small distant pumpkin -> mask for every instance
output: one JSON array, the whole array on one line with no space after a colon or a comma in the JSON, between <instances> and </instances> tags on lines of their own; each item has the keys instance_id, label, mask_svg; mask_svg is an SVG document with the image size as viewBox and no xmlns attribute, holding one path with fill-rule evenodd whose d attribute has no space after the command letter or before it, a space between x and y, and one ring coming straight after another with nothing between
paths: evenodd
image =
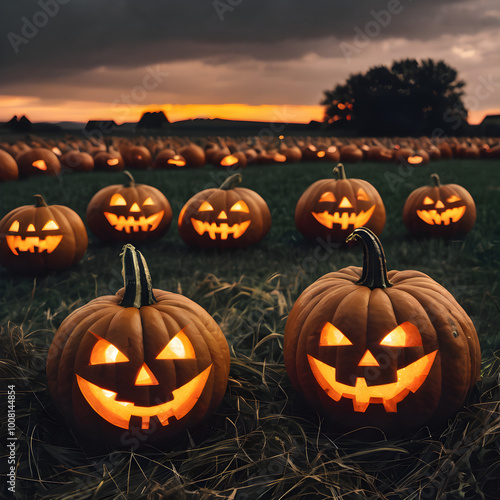
<instances>
[{"instance_id":1,"label":"small distant pumpkin","mask_svg":"<svg viewBox=\"0 0 500 500\"><path fill-rule=\"evenodd\" d=\"M16 159L20 176L25 177L39 175L57 176L61 170L60 162L57 156L50 149L39 147L35 147L20 154Z\"/></svg>"},{"instance_id":2,"label":"small distant pumpkin","mask_svg":"<svg viewBox=\"0 0 500 500\"><path fill-rule=\"evenodd\" d=\"M84 255L88 245L88 236L83 222L76 212L68 207L60 205L48 205L40 194L36 194L35 199L35 205L22 206L11 211L0 221L0 263L7 268L22 272L42 272L48 270L60 270L71 266L79 261Z\"/></svg>"},{"instance_id":3,"label":"small distant pumpkin","mask_svg":"<svg viewBox=\"0 0 500 500\"><path fill-rule=\"evenodd\" d=\"M97 444L109 443L116 447L130 447L131 442L151 444L174 438L186 429L198 424L212 413L221 402L227 386L230 362L229 348L224 335L215 320L202 307L182 295L152 288L151 278L144 256L128 243L122 251L122 272L126 285L114 295L98 297L73 312L59 326L48 352L46 371L50 394L61 413L82 438Z\"/></svg>"},{"instance_id":4,"label":"small distant pumpkin","mask_svg":"<svg viewBox=\"0 0 500 500\"><path fill-rule=\"evenodd\" d=\"M416 236L461 237L468 233L474 225L476 218L476 206L470 193L462 186L455 184L441 184L438 174L434 173L430 176L434 185L419 187L408 196L403 209L403 221L409 232Z\"/></svg>"},{"instance_id":5,"label":"small distant pumpkin","mask_svg":"<svg viewBox=\"0 0 500 500\"><path fill-rule=\"evenodd\" d=\"M180 236L187 244L204 248L241 248L257 243L267 234L271 225L271 215L265 200L256 192L247 188L237 187L242 179L241 174L235 174L230 177L218 188L212 188L201 191L187 201L180 213L178 220L178 227Z\"/></svg>"},{"instance_id":6,"label":"small distant pumpkin","mask_svg":"<svg viewBox=\"0 0 500 500\"><path fill-rule=\"evenodd\" d=\"M86 216L88 227L101 241L106 242L116 241L121 242L136 242L157 239L167 232L172 220L172 211L169 201L162 192L152 186L141 184L136 184L134 178L129 172L124 171L128 178L128 183L124 185L113 185L103 188L94 195L88 204Z\"/></svg>"},{"instance_id":7,"label":"small distant pumpkin","mask_svg":"<svg viewBox=\"0 0 500 500\"><path fill-rule=\"evenodd\" d=\"M318 180L306 189L297 203L295 211L295 223L298 230L306 237L312 239L320 237L330 242L337 243L344 243L348 235L355 229L362 226L369 228L378 235L382 232L386 219L385 206L376 188L364 179L346 178L345 170L343 164L338 164L333 171L338 178Z\"/></svg>"}]
</instances>

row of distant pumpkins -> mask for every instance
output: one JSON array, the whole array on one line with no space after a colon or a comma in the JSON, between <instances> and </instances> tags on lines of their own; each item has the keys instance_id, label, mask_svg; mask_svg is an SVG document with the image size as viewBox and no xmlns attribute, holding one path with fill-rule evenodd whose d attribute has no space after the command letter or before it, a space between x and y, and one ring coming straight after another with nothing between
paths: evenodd
<instances>
[{"instance_id":1,"label":"row of distant pumpkins","mask_svg":"<svg viewBox=\"0 0 500 500\"><path fill-rule=\"evenodd\" d=\"M8 213L0 222L0 263L8 268L26 271L57 270L73 265L84 255L88 244L87 231L81 218L69 207L57 205L48 206L41 195L36 195L36 205L18 207ZM237 173L228 177L220 187L206 189L196 194L186 202L178 217L178 230L182 239L189 245L204 248L242 248L259 242L269 231L271 224L271 213L265 200L255 191L239 186L242 176ZM376 188L365 180L346 177L343 163L334 167L334 178L318 180L306 189L298 201L295 211L295 225L304 236L313 240L319 238L332 243L344 243L348 235L356 228L367 227L379 236L385 226L386 214L384 204ZM135 243L158 238L167 232L173 217L169 201L161 191L150 185L136 184L131 174L125 170L129 182L124 185L110 185L97 192L87 206L86 221L90 230L103 242ZM441 185L437 174L432 174L433 185L420 187L408 196L403 212L403 220L409 231L416 236L463 237L473 227L476 217L476 207L471 195L464 187L454 184Z\"/></svg>"},{"instance_id":2,"label":"row of distant pumpkins","mask_svg":"<svg viewBox=\"0 0 500 500\"><path fill-rule=\"evenodd\" d=\"M125 168L145 169L150 168L163 169L198 168L211 164L228 169L240 169L252 164L279 164L302 161L357 162L364 160L379 162L401 162L413 165L422 165L434 160L456 158L500 158L500 141L492 139L469 138L465 139L449 138L445 140L426 138L377 139L373 138L350 139L332 138L295 138L281 136L275 139L253 137L242 139L216 137L199 139L199 145L186 138L149 138L139 137L132 140L124 138L110 137L105 140L75 138L57 139L30 138L12 143L0 142L0 182L35 175L58 175L62 169L69 171L90 171L94 170L121 171Z\"/></svg>"}]
</instances>

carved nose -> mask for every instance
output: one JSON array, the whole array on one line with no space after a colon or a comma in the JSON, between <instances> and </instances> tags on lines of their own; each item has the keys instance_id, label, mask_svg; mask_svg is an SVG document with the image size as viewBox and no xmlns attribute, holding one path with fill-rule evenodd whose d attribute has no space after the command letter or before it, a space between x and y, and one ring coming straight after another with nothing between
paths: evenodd
<instances>
[{"instance_id":1,"label":"carved nose","mask_svg":"<svg viewBox=\"0 0 500 500\"><path fill-rule=\"evenodd\" d=\"M340 208L352 208L352 205L347 198L348 197L343 197L339 205Z\"/></svg>"},{"instance_id":2,"label":"carved nose","mask_svg":"<svg viewBox=\"0 0 500 500\"><path fill-rule=\"evenodd\" d=\"M436 208L444 208L444 204L439 200L438 200L435 205Z\"/></svg>"},{"instance_id":3,"label":"carved nose","mask_svg":"<svg viewBox=\"0 0 500 500\"><path fill-rule=\"evenodd\" d=\"M226 211L221 211L218 217L220 219L226 219L228 218L226 213L224 212Z\"/></svg>"},{"instance_id":4,"label":"carved nose","mask_svg":"<svg viewBox=\"0 0 500 500\"><path fill-rule=\"evenodd\" d=\"M133 203L133 204L130 209L130 212L140 212L140 208L137 203Z\"/></svg>"},{"instance_id":5,"label":"carved nose","mask_svg":"<svg viewBox=\"0 0 500 500\"><path fill-rule=\"evenodd\" d=\"M366 350L358 365L359 366L380 366L378 362L373 355L369 350Z\"/></svg>"},{"instance_id":6,"label":"carved nose","mask_svg":"<svg viewBox=\"0 0 500 500\"><path fill-rule=\"evenodd\" d=\"M147 363L143 363L143 365L139 371L134 385L140 386L151 385L159 385L159 382L146 364Z\"/></svg>"}]
</instances>

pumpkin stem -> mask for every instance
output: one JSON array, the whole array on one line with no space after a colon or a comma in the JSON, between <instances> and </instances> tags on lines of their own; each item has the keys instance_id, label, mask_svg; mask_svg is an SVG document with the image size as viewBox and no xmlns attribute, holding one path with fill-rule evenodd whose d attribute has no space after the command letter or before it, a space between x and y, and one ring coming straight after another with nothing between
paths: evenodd
<instances>
[{"instance_id":1,"label":"pumpkin stem","mask_svg":"<svg viewBox=\"0 0 500 500\"><path fill-rule=\"evenodd\" d=\"M431 173L431 178L434 184L434 186L439 187L441 186L440 179L437 173L433 173L432 175Z\"/></svg>"},{"instance_id":2,"label":"pumpkin stem","mask_svg":"<svg viewBox=\"0 0 500 500\"><path fill-rule=\"evenodd\" d=\"M333 170L334 175L336 175L336 179L338 180L340 179L342 180L347 178L345 173L345 169L343 164L342 163L338 163L338 164Z\"/></svg>"},{"instance_id":3,"label":"pumpkin stem","mask_svg":"<svg viewBox=\"0 0 500 500\"><path fill-rule=\"evenodd\" d=\"M151 276L147 265L143 255L130 244L125 244L120 255L122 259L122 275L124 279L125 292L122 300L119 306L142 308L140 307L151 305L157 301L153 293Z\"/></svg>"},{"instance_id":4,"label":"pumpkin stem","mask_svg":"<svg viewBox=\"0 0 500 500\"><path fill-rule=\"evenodd\" d=\"M135 185L135 180L132 175L128 170L124 170L123 172L129 179L129 183L127 187L134 187Z\"/></svg>"},{"instance_id":5,"label":"pumpkin stem","mask_svg":"<svg viewBox=\"0 0 500 500\"><path fill-rule=\"evenodd\" d=\"M38 194L36 194L35 196L34 194L35 202L35 207L46 207L48 206L44 199L42 195Z\"/></svg>"},{"instance_id":6,"label":"pumpkin stem","mask_svg":"<svg viewBox=\"0 0 500 500\"><path fill-rule=\"evenodd\" d=\"M384 289L393 286L389 280L387 274L387 269L385 256L381 242L378 238L372 231L365 227L361 227L354 230L348 237L346 241L356 240L363 246L363 269L361 278L356 284L369 287L371 289L380 288Z\"/></svg>"},{"instance_id":7,"label":"pumpkin stem","mask_svg":"<svg viewBox=\"0 0 500 500\"><path fill-rule=\"evenodd\" d=\"M232 189L234 188L241 183L242 179L241 173L237 173L227 178L219 188L219 189L226 190Z\"/></svg>"}]
</instances>

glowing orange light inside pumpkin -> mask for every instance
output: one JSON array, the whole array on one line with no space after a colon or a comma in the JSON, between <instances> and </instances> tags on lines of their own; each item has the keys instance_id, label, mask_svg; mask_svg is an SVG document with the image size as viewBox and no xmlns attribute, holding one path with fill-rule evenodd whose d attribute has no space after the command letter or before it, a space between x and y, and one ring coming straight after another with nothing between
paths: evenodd
<instances>
[{"instance_id":1,"label":"glowing orange light inside pumpkin","mask_svg":"<svg viewBox=\"0 0 500 500\"><path fill-rule=\"evenodd\" d=\"M320 202L334 202L337 200L332 192L326 192L322 194L319 199Z\"/></svg>"},{"instance_id":2,"label":"glowing orange light inside pumpkin","mask_svg":"<svg viewBox=\"0 0 500 500\"><path fill-rule=\"evenodd\" d=\"M378 362L371 352L367 349L366 351L358 364L358 366L362 367L365 366L367 367L372 366L380 366Z\"/></svg>"},{"instance_id":3,"label":"glowing orange light inside pumpkin","mask_svg":"<svg viewBox=\"0 0 500 500\"><path fill-rule=\"evenodd\" d=\"M44 160L37 160L32 163L32 166L40 170L45 171L47 170L47 166Z\"/></svg>"},{"instance_id":4,"label":"glowing orange light inside pumpkin","mask_svg":"<svg viewBox=\"0 0 500 500\"><path fill-rule=\"evenodd\" d=\"M119 159L117 158L111 158L107 160L107 164L110 166L114 166L118 164L119 163Z\"/></svg>"},{"instance_id":5,"label":"glowing orange light inside pumpkin","mask_svg":"<svg viewBox=\"0 0 500 500\"><path fill-rule=\"evenodd\" d=\"M274 156L274 161L279 162L286 162L287 159L286 156L280 153L276 153Z\"/></svg>"},{"instance_id":6,"label":"glowing orange light inside pumpkin","mask_svg":"<svg viewBox=\"0 0 500 500\"><path fill-rule=\"evenodd\" d=\"M111 198L110 202L110 206L127 206L127 202L124 197L120 194L119 193L115 193Z\"/></svg>"},{"instance_id":7,"label":"glowing orange light inside pumpkin","mask_svg":"<svg viewBox=\"0 0 500 500\"><path fill-rule=\"evenodd\" d=\"M232 166L238 163L239 161L237 157L233 155L227 155L229 156L225 156L220 162L221 167L222 166L226 166L227 167Z\"/></svg>"},{"instance_id":8,"label":"glowing orange light inside pumpkin","mask_svg":"<svg viewBox=\"0 0 500 500\"><path fill-rule=\"evenodd\" d=\"M168 162L166 163L180 167L187 165L185 160L182 156L178 155L176 155L166 161Z\"/></svg>"},{"instance_id":9,"label":"glowing orange light inside pumpkin","mask_svg":"<svg viewBox=\"0 0 500 500\"><path fill-rule=\"evenodd\" d=\"M423 157L422 157L418 155L414 155L416 156L411 156L407 158L407 162L410 164L419 164L423 162Z\"/></svg>"},{"instance_id":10,"label":"glowing orange light inside pumpkin","mask_svg":"<svg viewBox=\"0 0 500 500\"><path fill-rule=\"evenodd\" d=\"M61 156L62 154L61 150L57 147L53 147L52 150L52 152L58 156Z\"/></svg>"},{"instance_id":11,"label":"glowing orange light inside pumpkin","mask_svg":"<svg viewBox=\"0 0 500 500\"><path fill-rule=\"evenodd\" d=\"M317 157L321 158L324 157L325 157L326 153L325 151L320 151L317 153Z\"/></svg>"}]
</instances>

